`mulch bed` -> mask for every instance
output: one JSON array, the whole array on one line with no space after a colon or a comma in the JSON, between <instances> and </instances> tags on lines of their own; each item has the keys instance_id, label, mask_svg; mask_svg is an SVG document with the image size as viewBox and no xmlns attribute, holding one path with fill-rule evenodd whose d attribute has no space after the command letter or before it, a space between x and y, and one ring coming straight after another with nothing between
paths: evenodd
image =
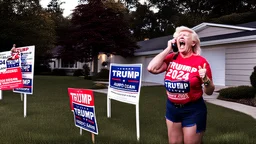
<instances>
[{"instance_id":1,"label":"mulch bed","mask_svg":"<svg viewBox=\"0 0 256 144\"><path fill-rule=\"evenodd\" d=\"M248 99L236 99L238 100L234 99L231 99L218 97L217 99L228 101L239 103L251 106L256 107L256 98Z\"/></svg>"}]
</instances>

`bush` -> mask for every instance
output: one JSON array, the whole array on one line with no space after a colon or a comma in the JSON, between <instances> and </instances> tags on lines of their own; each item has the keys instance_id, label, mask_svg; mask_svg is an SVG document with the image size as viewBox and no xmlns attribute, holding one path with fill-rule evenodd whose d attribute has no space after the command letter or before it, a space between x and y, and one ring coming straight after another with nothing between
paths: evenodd
<instances>
[{"instance_id":1,"label":"bush","mask_svg":"<svg viewBox=\"0 0 256 144\"><path fill-rule=\"evenodd\" d=\"M101 71L95 75L93 76L93 80L108 80L109 78L109 70L105 68L101 69Z\"/></svg>"},{"instance_id":2,"label":"bush","mask_svg":"<svg viewBox=\"0 0 256 144\"><path fill-rule=\"evenodd\" d=\"M220 90L218 98L236 99L246 99L253 98L255 97L255 93L256 93L254 88L250 86L239 86L237 87L231 87L225 88Z\"/></svg>"},{"instance_id":3,"label":"bush","mask_svg":"<svg viewBox=\"0 0 256 144\"><path fill-rule=\"evenodd\" d=\"M35 65L34 69L34 73L35 75L39 75L50 74L51 73L51 69L49 65L44 65L38 64L40 65Z\"/></svg>"},{"instance_id":4,"label":"bush","mask_svg":"<svg viewBox=\"0 0 256 144\"><path fill-rule=\"evenodd\" d=\"M256 67L255 65L254 70L251 75L250 77L250 81L253 88L254 87L256 90Z\"/></svg>"},{"instance_id":5,"label":"bush","mask_svg":"<svg viewBox=\"0 0 256 144\"><path fill-rule=\"evenodd\" d=\"M67 74L65 69L53 69L52 74L52 75L59 76L66 76Z\"/></svg>"},{"instance_id":6,"label":"bush","mask_svg":"<svg viewBox=\"0 0 256 144\"><path fill-rule=\"evenodd\" d=\"M108 88L107 85L108 84L96 83L95 83L91 89L104 89Z\"/></svg>"},{"instance_id":7,"label":"bush","mask_svg":"<svg viewBox=\"0 0 256 144\"><path fill-rule=\"evenodd\" d=\"M90 69L88 65L86 64L84 64L83 66L84 74L85 78L86 77L90 75Z\"/></svg>"},{"instance_id":8,"label":"bush","mask_svg":"<svg viewBox=\"0 0 256 144\"><path fill-rule=\"evenodd\" d=\"M76 77L80 76L84 76L84 73L82 69L78 69L74 71L73 76L78 76Z\"/></svg>"}]
</instances>

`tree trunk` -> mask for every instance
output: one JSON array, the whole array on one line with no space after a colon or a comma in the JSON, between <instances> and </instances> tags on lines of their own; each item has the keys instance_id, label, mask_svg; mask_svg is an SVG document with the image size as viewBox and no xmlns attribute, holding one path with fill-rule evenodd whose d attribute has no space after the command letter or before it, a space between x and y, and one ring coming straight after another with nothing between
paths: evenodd
<instances>
[{"instance_id":1,"label":"tree trunk","mask_svg":"<svg viewBox=\"0 0 256 144\"><path fill-rule=\"evenodd\" d=\"M96 75L98 72L98 55L95 55L93 58L93 75Z\"/></svg>"}]
</instances>

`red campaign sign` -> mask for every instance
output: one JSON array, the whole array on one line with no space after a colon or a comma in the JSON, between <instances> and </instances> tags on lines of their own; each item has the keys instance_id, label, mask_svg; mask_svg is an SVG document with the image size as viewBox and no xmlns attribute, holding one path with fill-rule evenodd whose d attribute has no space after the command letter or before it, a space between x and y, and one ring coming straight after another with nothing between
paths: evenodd
<instances>
[{"instance_id":1,"label":"red campaign sign","mask_svg":"<svg viewBox=\"0 0 256 144\"><path fill-rule=\"evenodd\" d=\"M16 51L21 52L28 51L29 48L27 47L22 47L20 48L15 48Z\"/></svg>"},{"instance_id":2,"label":"red campaign sign","mask_svg":"<svg viewBox=\"0 0 256 144\"><path fill-rule=\"evenodd\" d=\"M80 89L72 88L68 88L68 92L70 101L70 107L72 111L73 109L73 104L71 103L83 104L81 105L90 106L94 106L94 99L93 92L92 90Z\"/></svg>"},{"instance_id":3,"label":"red campaign sign","mask_svg":"<svg viewBox=\"0 0 256 144\"><path fill-rule=\"evenodd\" d=\"M10 90L16 88L22 88L23 86L22 76L21 69L22 68L19 67L15 68L9 68L4 72L0 72L0 90Z\"/></svg>"}]
</instances>

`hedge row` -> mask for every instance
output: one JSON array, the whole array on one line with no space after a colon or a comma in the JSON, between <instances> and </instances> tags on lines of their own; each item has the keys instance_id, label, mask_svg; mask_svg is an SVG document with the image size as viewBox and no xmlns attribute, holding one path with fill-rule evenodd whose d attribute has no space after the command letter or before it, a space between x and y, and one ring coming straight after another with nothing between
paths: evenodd
<instances>
[{"instance_id":1,"label":"hedge row","mask_svg":"<svg viewBox=\"0 0 256 144\"><path fill-rule=\"evenodd\" d=\"M247 99L254 98L256 93L256 89L251 86L239 86L235 87L230 87L222 89L219 91L219 95L218 98L235 99Z\"/></svg>"}]
</instances>

